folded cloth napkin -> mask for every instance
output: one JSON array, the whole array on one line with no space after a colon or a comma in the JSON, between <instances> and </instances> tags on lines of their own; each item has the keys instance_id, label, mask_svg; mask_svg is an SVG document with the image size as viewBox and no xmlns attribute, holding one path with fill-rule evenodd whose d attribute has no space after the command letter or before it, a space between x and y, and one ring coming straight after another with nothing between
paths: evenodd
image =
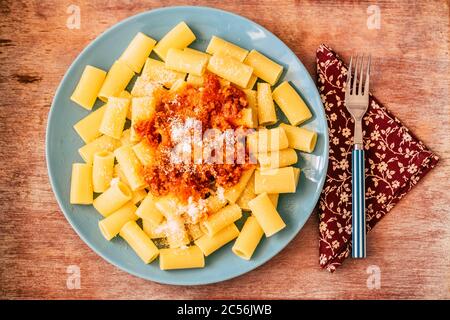
<instances>
[{"instance_id":1,"label":"folded cloth napkin","mask_svg":"<svg viewBox=\"0 0 450 320\"><path fill-rule=\"evenodd\" d=\"M351 177L351 158L354 121L344 105L345 95L344 89L347 76L347 68L337 54L327 46L321 45L317 51L317 68L318 86L325 109L328 124L329 138L329 162L326 180L321 196L319 206L320 257L319 262L321 267L333 271L344 261L351 251L351 196L352 192ZM365 160L366 211L367 231L371 230L380 219L387 214L404 195L432 168L437 164L438 158L374 97L370 96L369 107L363 121Z\"/></svg>"}]
</instances>

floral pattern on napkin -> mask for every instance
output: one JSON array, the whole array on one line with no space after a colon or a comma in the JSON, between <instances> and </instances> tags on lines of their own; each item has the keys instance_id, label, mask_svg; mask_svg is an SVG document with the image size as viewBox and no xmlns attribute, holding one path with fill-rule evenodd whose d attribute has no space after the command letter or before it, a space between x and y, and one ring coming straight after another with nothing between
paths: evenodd
<instances>
[{"instance_id":1,"label":"floral pattern on napkin","mask_svg":"<svg viewBox=\"0 0 450 320\"><path fill-rule=\"evenodd\" d=\"M351 155L353 148L353 140L354 121L346 109L344 103L347 68L337 54L327 46L321 45L317 51L317 66L318 86L327 117L329 136L329 162L326 180L319 204L320 226L320 253L319 262L321 267L333 271L351 254L351 220L352 216L351 197L352 192L351 173ZM369 107L363 121L364 148L365 152L366 198L366 212L367 230L370 231L381 218L386 215L405 194L432 168L437 164L438 158L375 98L370 96Z\"/></svg>"}]
</instances>

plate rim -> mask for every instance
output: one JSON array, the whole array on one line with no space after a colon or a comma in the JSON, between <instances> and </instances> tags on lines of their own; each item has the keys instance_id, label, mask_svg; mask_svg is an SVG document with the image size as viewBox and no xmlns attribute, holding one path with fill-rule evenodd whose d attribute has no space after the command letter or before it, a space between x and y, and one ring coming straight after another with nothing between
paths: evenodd
<instances>
[{"instance_id":1,"label":"plate rim","mask_svg":"<svg viewBox=\"0 0 450 320\"><path fill-rule=\"evenodd\" d=\"M47 171L53 193L60 209L74 231L89 248L106 261L115 267L127 273L142 279L162 284L186 286L199 285L205 285L222 282L228 280L239 277L260 267L269 261L286 248L299 233L311 216L319 200L326 179L329 160L329 139L328 126L326 116L321 98L315 82L306 68L296 54L277 36L260 24L236 13L212 7L204 6L167 6L144 11L126 18L114 24L100 34L87 45L83 49L72 62L60 81L54 95L47 118L45 141L45 152ZM55 102L60 94L62 86L67 80L68 76L74 68L78 60L82 58L91 47L93 47L98 40L108 34L113 32L122 25L141 16L151 13L155 13L174 10L200 10L213 11L231 16L236 19L242 20L247 23L255 25L274 38L278 40L285 49L291 52L298 64L306 70L307 77L311 80L319 97L318 101L322 107L319 112L325 121L326 127L323 134L325 139L324 144L325 153L324 168L325 172L318 183L320 192L318 192L314 200L314 206L306 219L292 235L288 237L288 241L272 254L270 254L262 261L249 270L239 271L239 273L228 275L217 280L195 281L186 280L182 282L176 281L168 281L141 274L117 263L105 255L92 244L75 225L69 215L64 208L65 202L55 188L56 182L50 168L49 146L50 130L55 107Z\"/></svg>"}]
</instances>

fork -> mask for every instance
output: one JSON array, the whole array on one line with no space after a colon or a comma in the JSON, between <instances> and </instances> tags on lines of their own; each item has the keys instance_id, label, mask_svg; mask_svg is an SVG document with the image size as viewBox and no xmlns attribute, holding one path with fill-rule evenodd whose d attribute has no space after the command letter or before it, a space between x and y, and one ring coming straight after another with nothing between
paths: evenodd
<instances>
[{"instance_id":1,"label":"fork","mask_svg":"<svg viewBox=\"0 0 450 320\"><path fill-rule=\"evenodd\" d=\"M350 63L347 75L347 81L345 89L345 104L347 109L354 119L354 147L352 151L352 258L366 258L366 226L365 203L365 177L364 154L362 124L363 117L367 110L369 102L369 86L370 64L371 59L370 54L367 59L365 74L365 79L363 82L364 70L364 56L357 56L353 67L353 57L351 57ZM354 67L354 73L351 72ZM358 73L360 74L358 79Z\"/></svg>"}]
</instances>

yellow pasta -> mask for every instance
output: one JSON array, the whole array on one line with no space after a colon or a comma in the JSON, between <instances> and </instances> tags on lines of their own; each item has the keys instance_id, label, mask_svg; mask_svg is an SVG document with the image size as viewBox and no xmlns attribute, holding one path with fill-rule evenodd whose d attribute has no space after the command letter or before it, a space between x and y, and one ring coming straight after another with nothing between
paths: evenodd
<instances>
[{"instance_id":1,"label":"yellow pasta","mask_svg":"<svg viewBox=\"0 0 450 320\"><path fill-rule=\"evenodd\" d=\"M257 79L258 79L256 75L252 74L252 75L249 80L246 87L239 87L243 90L252 90L257 81Z\"/></svg>"},{"instance_id":2,"label":"yellow pasta","mask_svg":"<svg viewBox=\"0 0 450 320\"><path fill-rule=\"evenodd\" d=\"M292 167L287 167L283 168L271 169L262 171L258 170L255 171L255 194L268 193L295 193L298 181L300 169Z\"/></svg>"},{"instance_id":3,"label":"yellow pasta","mask_svg":"<svg viewBox=\"0 0 450 320\"><path fill-rule=\"evenodd\" d=\"M128 186L120 181L111 185L110 188L100 195L93 201L93 205L96 210L105 217L109 215L120 208L132 198L132 193Z\"/></svg>"},{"instance_id":4,"label":"yellow pasta","mask_svg":"<svg viewBox=\"0 0 450 320\"><path fill-rule=\"evenodd\" d=\"M98 94L104 82L106 75L105 71L95 67L87 65L84 70L80 79L73 93L70 98L74 102L78 104L87 110L91 110L96 100Z\"/></svg>"},{"instance_id":5,"label":"yellow pasta","mask_svg":"<svg viewBox=\"0 0 450 320\"><path fill-rule=\"evenodd\" d=\"M279 196L279 194L277 193L271 193L273 194L268 194L269 199L270 199L273 204L276 209L277 207ZM298 172L297 170L296 177L297 182L298 180L299 170Z\"/></svg>"},{"instance_id":6,"label":"yellow pasta","mask_svg":"<svg viewBox=\"0 0 450 320\"><path fill-rule=\"evenodd\" d=\"M250 152L254 154L258 153L262 153L270 151L275 151L284 149L288 147L288 140L285 132L282 127L277 127L270 129L262 129L247 136L247 142Z\"/></svg>"},{"instance_id":7,"label":"yellow pasta","mask_svg":"<svg viewBox=\"0 0 450 320\"><path fill-rule=\"evenodd\" d=\"M252 75L253 68L237 60L232 57L218 54L220 55L215 55L210 58L207 68L209 71L237 85L242 87L246 87Z\"/></svg>"},{"instance_id":8,"label":"yellow pasta","mask_svg":"<svg viewBox=\"0 0 450 320\"><path fill-rule=\"evenodd\" d=\"M198 239L205 234L204 233L201 229L199 223L194 224L190 223L186 225L187 230L192 240L194 241Z\"/></svg>"},{"instance_id":9,"label":"yellow pasta","mask_svg":"<svg viewBox=\"0 0 450 320\"><path fill-rule=\"evenodd\" d=\"M73 127L75 130L85 143L89 143L98 137L101 136L101 132L99 131L100 125L104 115L106 109L106 105L103 106L92 112L87 116L82 119L76 123Z\"/></svg>"},{"instance_id":10,"label":"yellow pasta","mask_svg":"<svg viewBox=\"0 0 450 320\"><path fill-rule=\"evenodd\" d=\"M255 50L251 50L243 62L245 63L253 68L253 71L255 75L268 83L273 86L277 82L281 75L283 71L283 67L268 58L262 54Z\"/></svg>"},{"instance_id":11,"label":"yellow pasta","mask_svg":"<svg viewBox=\"0 0 450 320\"><path fill-rule=\"evenodd\" d=\"M249 216L246 221L241 231L232 248L233 253L242 258L249 261L254 252L264 233L263 229L262 229L257 220L254 216Z\"/></svg>"},{"instance_id":12,"label":"yellow pasta","mask_svg":"<svg viewBox=\"0 0 450 320\"><path fill-rule=\"evenodd\" d=\"M266 236L269 237L283 229L286 225L279 214L266 193L262 193L252 200L249 203L252 213L263 230Z\"/></svg>"},{"instance_id":13,"label":"yellow pasta","mask_svg":"<svg viewBox=\"0 0 450 320\"><path fill-rule=\"evenodd\" d=\"M220 197L216 195L213 195L206 199L206 206L210 214L212 214L218 211L224 207L227 203L227 199L226 201L225 197Z\"/></svg>"},{"instance_id":14,"label":"yellow pasta","mask_svg":"<svg viewBox=\"0 0 450 320\"><path fill-rule=\"evenodd\" d=\"M242 193L246 186L254 171L254 167L243 172L241 177L238 183L231 187L224 190L224 198L230 202L232 204L236 202L239 197Z\"/></svg>"},{"instance_id":15,"label":"yellow pasta","mask_svg":"<svg viewBox=\"0 0 450 320\"><path fill-rule=\"evenodd\" d=\"M72 166L71 182L70 197L70 204L92 204L93 200L92 172L92 166L88 164L80 163L74 163Z\"/></svg>"},{"instance_id":16,"label":"yellow pasta","mask_svg":"<svg viewBox=\"0 0 450 320\"><path fill-rule=\"evenodd\" d=\"M113 238L118 235L121 229L127 222L132 221L136 221L138 218L135 213L137 207L133 203L129 202L105 218L99 221L98 225L101 232L105 239L109 241Z\"/></svg>"},{"instance_id":17,"label":"yellow pasta","mask_svg":"<svg viewBox=\"0 0 450 320\"><path fill-rule=\"evenodd\" d=\"M164 89L161 83L155 80L151 80L146 74L141 75L143 76L137 77L135 82L131 91L131 96L136 97L157 97L162 93ZM129 114L127 117L131 120L131 107Z\"/></svg>"},{"instance_id":18,"label":"yellow pasta","mask_svg":"<svg viewBox=\"0 0 450 320\"><path fill-rule=\"evenodd\" d=\"M122 54L119 60L124 62L136 73L140 73L143 66L147 58L150 54L152 50L156 43L155 40L140 32L139 31Z\"/></svg>"},{"instance_id":19,"label":"yellow pasta","mask_svg":"<svg viewBox=\"0 0 450 320\"><path fill-rule=\"evenodd\" d=\"M241 117L237 123L238 123L243 126L249 128L256 128L257 126L257 122L254 121L253 110L250 108L243 108L241 111Z\"/></svg>"},{"instance_id":20,"label":"yellow pasta","mask_svg":"<svg viewBox=\"0 0 450 320\"><path fill-rule=\"evenodd\" d=\"M140 202L147 196L147 192L143 189L138 189L140 190L136 190L132 191L132 198L130 201L134 204L136 204ZM128 186L129 186L129 183L121 169L119 164L114 165L114 175L113 173L114 178L117 178Z\"/></svg>"},{"instance_id":21,"label":"yellow pasta","mask_svg":"<svg viewBox=\"0 0 450 320\"><path fill-rule=\"evenodd\" d=\"M122 146L114 151L115 156L128 182L130 187L133 191L144 188L146 187L146 183L141 174L142 169L142 165L138 159L131 146Z\"/></svg>"},{"instance_id":22,"label":"yellow pasta","mask_svg":"<svg viewBox=\"0 0 450 320\"><path fill-rule=\"evenodd\" d=\"M204 257L202 252L199 247L194 245L186 248L162 249L160 251L160 269L163 270L181 269L192 268L203 268L205 264Z\"/></svg>"},{"instance_id":23,"label":"yellow pasta","mask_svg":"<svg viewBox=\"0 0 450 320\"><path fill-rule=\"evenodd\" d=\"M255 90L251 90L247 89L243 91L245 92L248 103L248 107L252 109L252 119L253 127L251 128L256 128L259 126L258 117L257 95L257 93Z\"/></svg>"},{"instance_id":24,"label":"yellow pasta","mask_svg":"<svg viewBox=\"0 0 450 320\"><path fill-rule=\"evenodd\" d=\"M128 145L133 146L137 143L133 141L131 141L131 129L127 129L123 131L120 140L120 146L124 146Z\"/></svg>"},{"instance_id":25,"label":"yellow pasta","mask_svg":"<svg viewBox=\"0 0 450 320\"><path fill-rule=\"evenodd\" d=\"M248 51L232 43L222 39L216 36L212 36L207 48L206 52L213 55L220 54L227 55L232 57L241 62L243 62L248 53Z\"/></svg>"},{"instance_id":26,"label":"yellow pasta","mask_svg":"<svg viewBox=\"0 0 450 320\"><path fill-rule=\"evenodd\" d=\"M163 221L164 217L160 211L159 211L155 205L155 200L154 196L150 193L148 193L141 203L136 212L136 215L143 219L144 220L150 221L153 225L159 225Z\"/></svg>"},{"instance_id":27,"label":"yellow pasta","mask_svg":"<svg viewBox=\"0 0 450 320\"><path fill-rule=\"evenodd\" d=\"M205 79L201 76L197 76L192 74L189 74L187 77L186 82L194 86L203 86L204 80Z\"/></svg>"},{"instance_id":28,"label":"yellow pasta","mask_svg":"<svg viewBox=\"0 0 450 320\"><path fill-rule=\"evenodd\" d=\"M176 80L180 79L184 80L186 76L186 72L181 72L170 70L165 67L165 63L154 59L148 58L142 72L142 77L146 77L147 81L151 80L161 84L168 88L170 88Z\"/></svg>"},{"instance_id":29,"label":"yellow pasta","mask_svg":"<svg viewBox=\"0 0 450 320\"><path fill-rule=\"evenodd\" d=\"M232 223L214 235L215 236L209 237L208 235L204 235L195 241L195 243L201 250L205 256L208 256L226 244L234 239L239 236L239 231L235 224Z\"/></svg>"},{"instance_id":30,"label":"yellow pasta","mask_svg":"<svg viewBox=\"0 0 450 320\"><path fill-rule=\"evenodd\" d=\"M237 204L233 204L227 206L215 213L209 216L206 220L201 222L200 225L201 230L205 233L210 237L217 233L224 228L232 223L233 223L242 217L242 213L240 208Z\"/></svg>"},{"instance_id":31,"label":"yellow pasta","mask_svg":"<svg viewBox=\"0 0 450 320\"><path fill-rule=\"evenodd\" d=\"M132 248L141 259L147 264L151 262L157 258L159 253L158 249L152 241L138 225L135 221L129 221L124 225L120 231L120 235Z\"/></svg>"},{"instance_id":32,"label":"yellow pasta","mask_svg":"<svg viewBox=\"0 0 450 320\"><path fill-rule=\"evenodd\" d=\"M166 60L166 56L170 48L182 49L188 46L193 42L194 42L196 38L194 34L185 22L181 22L168 32L157 44L154 48L154 51L162 60Z\"/></svg>"},{"instance_id":33,"label":"yellow pasta","mask_svg":"<svg viewBox=\"0 0 450 320\"><path fill-rule=\"evenodd\" d=\"M108 72L98 95L99 98L103 101L108 101L109 97L115 97L119 95L123 91L124 91L130 81L134 75L134 73L127 64L121 61L116 61Z\"/></svg>"},{"instance_id":34,"label":"yellow pasta","mask_svg":"<svg viewBox=\"0 0 450 320\"><path fill-rule=\"evenodd\" d=\"M291 85L286 81L285 81L277 87L273 92L273 98L277 104L281 109L288 119L290 123L295 126L300 124L310 119L311 119L312 115L309 109L301 97Z\"/></svg>"},{"instance_id":35,"label":"yellow pasta","mask_svg":"<svg viewBox=\"0 0 450 320\"><path fill-rule=\"evenodd\" d=\"M142 219L143 231L152 239L160 239L165 237L165 234L161 228L159 228L159 225L156 225L152 223L152 222L148 220Z\"/></svg>"},{"instance_id":36,"label":"yellow pasta","mask_svg":"<svg viewBox=\"0 0 450 320\"><path fill-rule=\"evenodd\" d=\"M137 98L133 98L131 102L132 115L131 117L130 140L134 142L140 140L134 128L134 127L139 121L146 120L150 120L154 117L155 113L155 99L152 97L139 97Z\"/></svg>"},{"instance_id":37,"label":"yellow pasta","mask_svg":"<svg viewBox=\"0 0 450 320\"><path fill-rule=\"evenodd\" d=\"M120 141L109 136L104 135L99 137L80 148L78 151L80 155L87 164L92 164L94 154L98 152L105 151L112 151L120 146Z\"/></svg>"},{"instance_id":38,"label":"yellow pasta","mask_svg":"<svg viewBox=\"0 0 450 320\"><path fill-rule=\"evenodd\" d=\"M155 163L155 158L154 151L150 146L147 141L144 140L139 143L133 146L133 150L139 160L142 164L142 165L147 166Z\"/></svg>"},{"instance_id":39,"label":"yellow pasta","mask_svg":"<svg viewBox=\"0 0 450 320\"><path fill-rule=\"evenodd\" d=\"M189 73L194 75L201 76L205 72L206 66L208 62L208 57L202 56L198 54L183 50L171 48L168 52L166 57L165 64L166 68L172 70L180 72Z\"/></svg>"},{"instance_id":40,"label":"yellow pasta","mask_svg":"<svg viewBox=\"0 0 450 320\"><path fill-rule=\"evenodd\" d=\"M178 92L185 88L187 83L185 80L179 79L175 81L169 91L172 92Z\"/></svg>"},{"instance_id":41,"label":"yellow pasta","mask_svg":"<svg viewBox=\"0 0 450 320\"><path fill-rule=\"evenodd\" d=\"M313 131L307 129L285 124L279 124L285 130L288 140L290 149L291 148L310 153L313 152L317 141L317 133Z\"/></svg>"},{"instance_id":42,"label":"yellow pasta","mask_svg":"<svg viewBox=\"0 0 450 320\"><path fill-rule=\"evenodd\" d=\"M297 152L291 148L287 148L279 151L274 151L267 153L258 154L258 161L260 164L261 169L267 169L280 168L288 166L297 163L298 159Z\"/></svg>"},{"instance_id":43,"label":"yellow pasta","mask_svg":"<svg viewBox=\"0 0 450 320\"><path fill-rule=\"evenodd\" d=\"M94 154L92 172L93 188L94 192L99 193L103 192L109 188L111 181L113 177L114 167L114 156L112 152L105 151L101 151Z\"/></svg>"},{"instance_id":44,"label":"yellow pasta","mask_svg":"<svg viewBox=\"0 0 450 320\"><path fill-rule=\"evenodd\" d=\"M202 57L206 58L208 60L212 56L207 53L191 48L187 47L183 49L185 51L190 53L195 54Z\"/></svg>"},{"instance_id":45,"label":"yellow pasta","mask_svg":"<svg viewBox=\"0 0 450 320\"><path fill-rule=\"evenodd\" d=\"M106 106L106 108L99 130L102 133L116 139L120 139L123 131L130 102L130 100L126 98L110 97Z\"/></svg>"},{"instance_id":46,"label":"yellow pasta","mask_svg":"<svg viewBox=\"0 0 450 320\"><path fill-rule=\"evenodd\" d=\"M250 207L248 206L248 202L253 199L257 196L255 192L255 182L254 173L248 182L244 190L239 198L236 203L242 210L246 211L250 211ZM275 207L277 206L278 200L278 194L268 194L268 195Z\"/></svg>"},{"instance_id":47,"label":"yellow pasta","mask_svg":"<svg viewBox=\"0 0 450 320\"><path fill-rule=\"evenodd\" d=\"M257 83L257 97L258 113L258 117L259 125L264 126L273 124L277 122L277 117L274 103L272 98L272 94L270 86L268 83Z\"/></svg>"}]
</instances>

